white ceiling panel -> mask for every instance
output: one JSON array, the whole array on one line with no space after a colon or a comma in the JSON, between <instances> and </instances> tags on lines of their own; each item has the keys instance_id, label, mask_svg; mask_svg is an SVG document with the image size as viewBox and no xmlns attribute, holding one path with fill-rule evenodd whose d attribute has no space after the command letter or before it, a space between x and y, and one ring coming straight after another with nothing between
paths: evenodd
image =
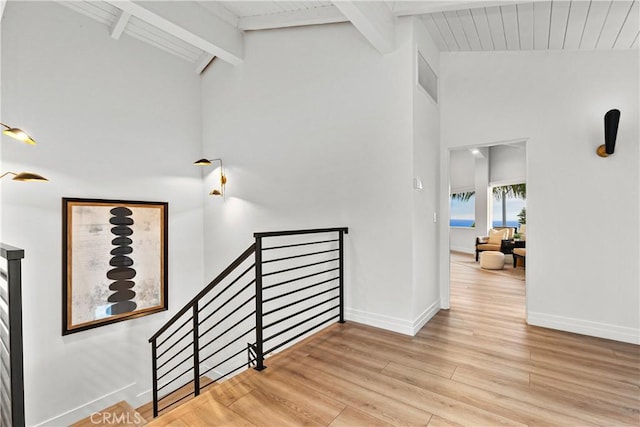
<instances>
[{"instance_id":1,"label":"white ceiling panel","mask_svg":"<svg viewBox=\"0 0 640 427\"><path fill-rule=\"evenodd\" d=\"M472 9L471 14L479 36L481 45L483 50L488 51L496 50L495 48L492 37L486 12L484 8L480 8L476 9Z\"/></svg>"},{"instance_id":2,"label":"white ceiling panel","mask_svg":"<svg viewBox=\"0 0 640 427\"><path fill-rule=\"evenodd\" d=\"M564 44L571 2L564 1L556 2L552 2L551 13L551 21L549 31L549 49L555 50L563 48Z\"/></svg>"},{"instance_id":3,"label":"white ceiling panel","mask_svg":"<svg viewBox=\"0 0 640 427\"><path fill-rule=\"evenodd\" d=\"M590 1L571 1L570 6L569 15L565 35L563 49L578 49L581 41L586 20L590 7Z\"/></svg>"},{"instance_id":4,"label":"white ceiling panel","mask_svg":"<svg viewBox=\"0 0 640 427\"><path fill-rule=\"evenodd\" d=\"M432 18L450 51L459 51L460 49L448 23L445 17L442 13L432 13Z\"/></svg>"},{"instance_id":5,"label":"white ceiling panel","mask_svg":"<svg viewBox=\"0 0 640 427\"><path fill-rule=\"evenodd\" d=\"M549 47L549 32L551 17L551 2L537 2L533 4L534 8L534 50L547 50Z\"/></svg>"},{"instance_id":6,"label":"white ceiling panel","mask_svg":"<svg viewBox=\"0 0 640 427\"><path fill-rule=\"evenodd\" d=\"M502 18L502 14L499 6L493 7L485 8L492 38L494 45L494 50L506 50L506 40L504 31L504 27Z\"/></svg>"},{"instance_id":7,"label":"white ceiling panel","mask_svg":"<svg viewBox=\"0 0 640 427\"><path fill-rule=\"evenodd\" d=\"M592 1L587 18L580 47L582 49L594 49L596 46L610 9L612 2L610 1Z\"/></svg>"},{"instance_id":8,"label":"white ceiling panel","mask_svg":"<svg viewBox=\"0 0 640 427\"><path fill-rule=\"evenodd\" d=\"M389 17L415 16L422 20L440 51L556 50L637 49L640 30L640 0L443 0L382 0ZM221 26L225 27L220 41L242 40L242 32L309 25L318 25L350 21L332 1L314 0L269 0L255 1L227 0L166 0L151 4L171 3L171 8L164 7L163 25L149 15L118 21L121 11L129 7L144 7L145 0L55 0L60 3L107 26L106 34L127 34L196 64L195 70L201 69L219 45L209 40L205 46L196 36L202 28L219 30ZM185 16L197 17L192 19L177 19ZM184 16L182 8L190 13Z\"/></svg>"},{"instance_id":9,"label":"white ceiling panel","mask_svg":"<svg viewBox=\"0 0 640 427\"><path fill-rule=\"evenodd\" d=\"M518 18L516 4L511 5L500 6L503 27L504 29L507 47L508 50L520 50L520 38L518 24Z\"/></svg>"},{"instance_id":10,"label":"white ceiling panel","mask_svg":"<svg viewBox=\"0 0 640 427\"><path fill-rule=\"evenodd\" d=\"M459 19L456 11L449 12L444 12L444 16L456 40L457 44L462 51L467 51L471 50L471 48L466 35L463 29L462 24Z\"/></svg>"},{"instance_id":11,"label":"white ceiling panel","mask_svg":"<svg viewBox=\"0 0 640 427\"><path fill-rule=\"evenodd\" d=\"M633 4L625 21L614 43L613 48L630 48L635 40L638 36L638 29L640 25L640 2L636 0Z\"/></svg>"},{"instance_id":12,"label":"white ceiling panel","mask_svg":"<svg viewBox=\"0 0 640 427\"><path fill-rule=\"evenodd\" d=\"M457 12L459 19L461 23L468 42L472 51L479 51L483 50L481 44L478 32L472 16L470 10L462 10Z\"/></svg>"},{"instance_id":13,"label":"white ceiling panel","mask_svg":"<svg viewBox=\"0 0 640 427\"><path fill-rule=\"evenodd\" d=\"M634 2L630 1L615 1L611 3L611 7L599 38L596 45L596 49L611 49L627 18L633 6Z\"/></svg>"},{"instance_id":14,"label":"white ceiling panel","mask_svg":"<svg viewBox=\"0 0 640 427\"><path fill-rule=\"evenodd\" d=\"M533 50L534 46L534 26L533 3L527 3L525 4L517 4L516 6L518 17L518 22L520 41L520 50Z\"/></svg>"}]
</instances>

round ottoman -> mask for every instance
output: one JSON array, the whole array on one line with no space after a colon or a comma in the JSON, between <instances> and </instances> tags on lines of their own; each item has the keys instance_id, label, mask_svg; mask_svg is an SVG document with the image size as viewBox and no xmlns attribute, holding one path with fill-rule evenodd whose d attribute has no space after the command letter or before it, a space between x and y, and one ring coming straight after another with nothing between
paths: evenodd
<instances>
[{"instance_id":1,"label":"round ottoman","mask_svg":"<svg viewBox=\"0 0 640 427\"><path fill-rule=\"evenodd\" d=\"M492 270L499 270L503 269L504 265L504 253L497 251L484 251L480 253L480 264L481 268Z\"/></svg>"}]
</instances>

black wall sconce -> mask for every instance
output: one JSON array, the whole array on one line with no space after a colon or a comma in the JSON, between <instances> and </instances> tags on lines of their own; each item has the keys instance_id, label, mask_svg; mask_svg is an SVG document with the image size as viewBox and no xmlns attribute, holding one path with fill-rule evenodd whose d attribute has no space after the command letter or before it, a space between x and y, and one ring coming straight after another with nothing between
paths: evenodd
<instances>
[{"instance_id":1,"label":"black wall sconce","mask_svg":"<svg viewBox=\"0 0 640 427\"><path fill-rule=\"evenodd\" d=\"M620 111L616 109L612 109L607 112L604 117L604 124L605 144L601 145L597 148L596 153L601 157L607 157L614 153L620 115Z\"/></svg>"},{"instance_id":2,"label":"black wall sconce","mask_svg":"<svg viewBox=\"0 0 640 427\"><path fill-rule=\"evenodd\" d=\"M208 195L224 196L224 190L227 179L225 175L223 169L223 163L221 158L209 159L204 158L198 160L194 162L194 165L199 166L208 166L212 164L212 162L219 161L220 163L220 189L214 188Z\"/></svg>"}]
</instances>

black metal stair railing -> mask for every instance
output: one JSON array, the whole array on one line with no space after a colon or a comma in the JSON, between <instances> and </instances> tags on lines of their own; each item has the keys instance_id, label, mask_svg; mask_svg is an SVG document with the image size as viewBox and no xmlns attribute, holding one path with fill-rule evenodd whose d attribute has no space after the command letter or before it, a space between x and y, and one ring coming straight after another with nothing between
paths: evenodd
<instances>
[{"instance_id":1,"label":"black metal stair railing","mask_svg":"<svg viewBox=\"0 0 640 427\"><path fill-rule=\"evenodd\" d=\"M0 243L0 257L4 259L6 267L0 267L0 426L6 426L21 427L25 425L24 399L23 345L22 324L22 304L21 261L24 257L24 250Z\"/></svg>"},{"instance_id":2,"label":"black metal stair railing","mask_svg":"<svg viewBox=\"0 0 640 427\"><path fill-rule=\"evenodd\" d=\"M332 321L344 322L344 234L349 233L346 227L261 233L254 233L255 242L217 277L193 298L150 338L152 349L152 375L154 416L201 392L205 388L250 367L259 371L264 370L264 357Z\"/></svg>"}]
</instances>

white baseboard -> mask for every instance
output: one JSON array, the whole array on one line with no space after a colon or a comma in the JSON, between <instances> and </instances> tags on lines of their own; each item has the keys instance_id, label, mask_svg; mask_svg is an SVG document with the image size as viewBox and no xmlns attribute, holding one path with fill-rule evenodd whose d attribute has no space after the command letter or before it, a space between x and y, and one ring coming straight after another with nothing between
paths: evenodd
<instances>
[{"instance_id":1,"label":"white baseboard","mask_svg":"<svg viewBox=\"0 0 640 427\"><path fill-rule=\"evenodd\" d=\"M440 310L440 301L438 300L429 307L416 319L412 321L395 317L378 314L350 308L345 308L345 317L347 321L352 321L411 336L413 336Z\"/></svg>"},{"instance_id":2,"label":"white baseboard","mask_svg":"<svg viewBox=\"0 0 640 427\"><path fill-rule=\"evenodd\" d=\"M92 414L102 410L124 400L129 402L135 395L135 390L136 383L132 383L113 391L70 410L56 416L40 422L32 427L39 427L65 425L70 425L84 418L88 417Z\"/></svg>"},{"instance_id":3,"label":"white baseboard","mask_svg":"<svg viewBox=\"0 0 640 427\"><path fill-rule=\"evenodd\" d=\"M440 309L441 305L440 304L440 299L431 304L414 322L412 335L415 336L422 327L437 314Z\"/></svg>"},{"instance_id":4,"label":"white baseboard","mask_svg":"<svg viewBox=\"0 0 640 427\"><path fill-rule=\"evenodd\" d=\"M527 324L534 326L538 326L570 332L635 344L640 344L640 330L636 329L603 323L589 321L585 320L528 311Z\"/></svg>"}]
</instances>

